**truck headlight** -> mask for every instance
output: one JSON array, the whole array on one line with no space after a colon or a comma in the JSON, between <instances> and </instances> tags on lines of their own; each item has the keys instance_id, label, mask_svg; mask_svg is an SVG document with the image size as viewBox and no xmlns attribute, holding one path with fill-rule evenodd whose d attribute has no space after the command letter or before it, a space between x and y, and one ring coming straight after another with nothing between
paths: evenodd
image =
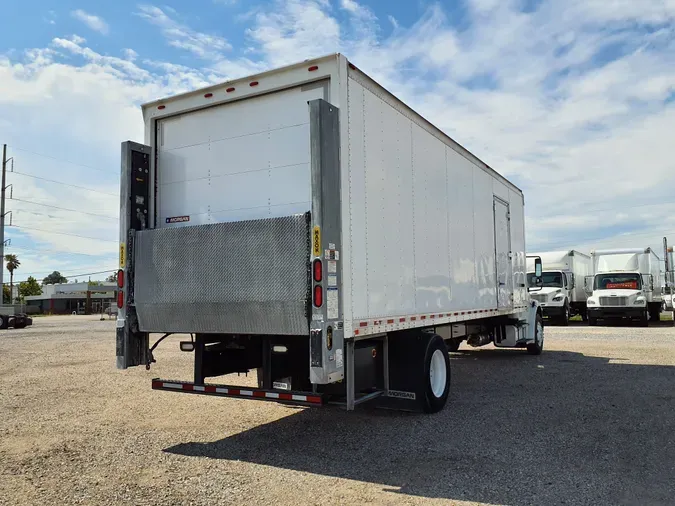
<instances>
[{"instance_id":1,"label":"truck headlight","mask_svg":"<svg viewBox=\"0 0 675 506\"><path fill-rule=\"evenodd\" d=\"M593 300L589 299L587 301L587 305L594 305L597 303Z\"/></svg>"},{"instance_id":2,"label":"truck headlight","mask_svg":"<svg viewBox=\"0 0 675 506\"><path fill-rule=\"evenodd\" d=\"M562 295L556 295L552 300L556 302L559 302L563 300L564 296Z\"/></svg>"},{"instance_id":3,"label":"truck headlight","mask_svg":"<svg viewBox=\"0 0 675 506\"><path fill-rule=\"evenodd\" d=\"M638 298L634 301L634 305L644 305L646 301L644 298Z\"/></svg>"}]
</instances>

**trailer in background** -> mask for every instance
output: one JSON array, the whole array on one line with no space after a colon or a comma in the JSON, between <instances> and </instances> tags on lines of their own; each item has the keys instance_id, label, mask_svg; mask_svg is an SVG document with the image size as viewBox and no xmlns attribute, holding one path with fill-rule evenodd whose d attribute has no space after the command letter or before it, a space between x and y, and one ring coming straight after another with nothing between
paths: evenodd
<instances>
[{"instance_id":1,"label":"trailer in background","mask_svg":"<svg viewBox=\"0 0 675 506\"><path fill-rule=\"evenodd\" d=\"M543 349L543 322L538 304L530 300L527 287L523 195L518 188L389 93L340 55L333 55L144 105L146 144L124 143L122 149L120 262L118 303L117 360L118 368L152 364L156 345L150 347L150 333L193 333L194 339L181 343L181 350L194 353L194 381L152 380L154 389L295 403L304 405L341 404L350 410L367 400L388 407L435 412L445 406L451 384L448 351L457 350L462 340L473 346L519 347L538 355ZM258 371L258 389L206 383L207 378Z\"/></svg>"},{"instance_id":2,"label":"trailer in background","mask_svg":"<svg viewBox=\"0 0 675 506\"><path fill-rule=\"evenodd\" d=\"M534 257L540 257L542 264L542 289L531 292L530 297L541 305L544 316L563 325L568 325L570 317L578 315L582 316L583 320L587 321L587 308L586 301L588 297L584 285L586 277L592 273L591 257L575 250L534 253L528 259L528 277L530 285L535 285Z\"/></svg>"},{"instance_id":3,"label":"trailer in background","mask_svg":"<svg viewBox=\"0 0 675 506\"><path fill-rule=\"evenodd\" d=\"M662 288L664 281L659 258L649 247L642 249L627 249L597 250L590 252L593 263L593 275L587 278L586 289L590 295L587 301L589 324L594 326L599 319L622 318L636 320L643 326L647 326L649 320L659 321L663 303Z\"/></svg>"},{"instance_id":4,"label":"trailer in background","mask_svg":"<svg viewBox=\"0 0 675 506\"><path fill-rule=\"evenodd\" d=\"M33 319L25 313L15 313L14 307L10 305L11 306L0 306L0 329L14 328L19 329L24 328L33 324Z\"/></svg>"}]
</instances>

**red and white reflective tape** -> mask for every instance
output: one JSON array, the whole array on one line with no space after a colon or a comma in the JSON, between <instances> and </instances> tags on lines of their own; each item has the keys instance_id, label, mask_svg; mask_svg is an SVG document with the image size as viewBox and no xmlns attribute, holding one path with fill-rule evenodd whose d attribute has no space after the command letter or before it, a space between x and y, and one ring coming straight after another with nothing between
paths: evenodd
<instances>
[{"instance_id":1,"label":"red and white reflective tape","mask_svg":"<svg viewBox=\"0 0 675 506\"><path fill-rule=\"evenodd\" d=\"M433 320L433 324L438 325L471 320L477 316L480 318L512 313L526 310L528 307L517 307L505 309L485 309L460 311L445 313L419 314L419 315L391 318L384 320L378 319L358 322L353 324L353 332L355 336L372 334L378 332L396 330L423 326L428 325L427 320Z\"/></svg>"},{"instance_id":2,"label":"red and white reflective tape","mask_svg":"<svg viewBox=\"0 0 675 506\"><path fill-rule=\"evenodd\" d=\"M299 402L319 405L323 403L320 396L295 393L277 392L273 392L265 390L241 388L237 387L210 385L195 385L192 383L187 383L172 381L152 380L152 388L156 389L182 391L221 395L235 397L276 400L284 401Z\"/></svg>"}]
</instances>

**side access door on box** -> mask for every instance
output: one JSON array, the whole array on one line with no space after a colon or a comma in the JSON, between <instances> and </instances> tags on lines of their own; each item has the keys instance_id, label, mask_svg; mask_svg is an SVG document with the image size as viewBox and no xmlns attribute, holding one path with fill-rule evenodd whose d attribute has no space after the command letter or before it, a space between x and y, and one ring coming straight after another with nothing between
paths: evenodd
<instances>
[{"instance_id":1,"label":"side access door on box","mask_svg":"<svg viewBox=\"0 0 675 506\"><path fill-rule=\"evenodd\" d=\"M513 270L511 258L511 240L510 223L509 204L497 197L494 197L493 205L494 215L495 257L497 288L497 298L498 308L501 309L512 307L513 303Z\"/></svg>"}]
</instances>

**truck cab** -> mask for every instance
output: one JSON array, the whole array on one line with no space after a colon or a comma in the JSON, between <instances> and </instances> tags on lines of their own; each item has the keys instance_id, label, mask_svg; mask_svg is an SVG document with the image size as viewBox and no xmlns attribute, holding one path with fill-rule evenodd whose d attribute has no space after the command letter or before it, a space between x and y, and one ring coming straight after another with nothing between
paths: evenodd
<instances>
[{"instance_id":1,"label":"truck cab","mask_svg":"<svg viewBox=\"0 0 675 506\"><path fill-rule=\"evenodd\" d=\"M592 278L591 295L587 301L589 320L589 325L596 325L599 319L618 318L637 320L641 326L647 326L649 317L648 295L653 289L653 281L649 275L644 276L637 272L608 272L596 274Z\"/></svg>"},{"instance_id":2,"label":"truck cab","mask_svg":"<svg viewBox=\"0 0 675 506\"><path fill-rule=\"evenodd\" d=\"M576 250L565 250L531 253L528 257L528 276L530 297L541 305L544 316L563 325L568 325L570 317L580 315L586 321L586 304L587 294L584 288L584 278L591 273L591 257ZM535 288L534 266L532 258L541 258L543 271L541 281L540 288Z\"/></svg>"},{"instance_id":3,"label":"truck cab","mask_svg":"<svg viewBox=\"0 0 675 506\"><path fill-rule=\"evenodd\" d=\"M573 298L571 292L575 285L574 275L570 272L554 270L542 272L539 289L530 288L530 297L538 302L542 309L544 317L558 321L564 325L568 324L570 316L573 316L569 301ZM536 287L536 277L534 272L528 272L528 287Z\"/></svg>"},{"instance_id":4,"label":"truck cab","mask_svg":"<svg viewBox=\"0 0 675 506\"><path fill-rule=\"evenodd\" d=\"M663 305L662 285L664 280L658 256L649 248L627 248L629 249L597 250L590 252L593 263L593 275L586 278L585 287L589 297L587 302L590 325L596 325L598 320L621 318L639 322L640 326L647 326L649 320L659 321Z\"/></svg>"}]
</instances>

